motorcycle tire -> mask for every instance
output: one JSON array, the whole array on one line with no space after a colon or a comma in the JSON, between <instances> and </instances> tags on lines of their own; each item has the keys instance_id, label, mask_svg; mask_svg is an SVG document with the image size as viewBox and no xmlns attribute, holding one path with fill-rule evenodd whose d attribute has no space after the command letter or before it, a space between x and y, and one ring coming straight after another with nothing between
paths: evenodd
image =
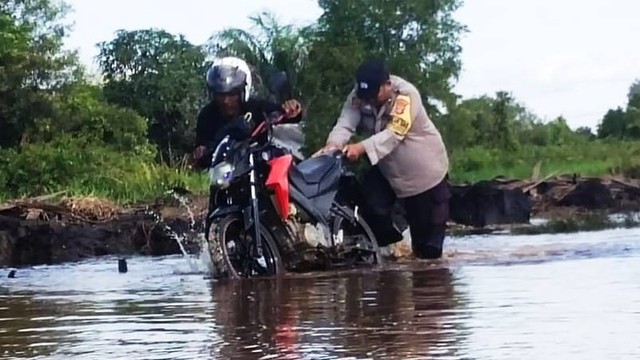
<instances>
[{"instance_id":1,"label":"motorcycle tire","mask_svg":"<svg viewBox=\"0 0 640 360\"><path fill-rule=\"evenodd\" d=\"M232 225L238 223L241 229L244 229L244 221L242 217L236 214L231 214L212 224L208 232L208 237L209 249L212 261L218 261L220 269L218 271L223 278L225 276L234 279L253 277L253 274L244 274L242 270L238 268L238 264L234 264L231 258L228 247L226 246L230 236L229 232ZM272 236L265 226L261 225L262 252L266 266L266 274L263 276L277 276L285 272L284 266L280 252ZM241 261L248 261L247 255L241 255ZM215 239L210 240L211 235L214 235Z\"/></svg>"}]
</instances>

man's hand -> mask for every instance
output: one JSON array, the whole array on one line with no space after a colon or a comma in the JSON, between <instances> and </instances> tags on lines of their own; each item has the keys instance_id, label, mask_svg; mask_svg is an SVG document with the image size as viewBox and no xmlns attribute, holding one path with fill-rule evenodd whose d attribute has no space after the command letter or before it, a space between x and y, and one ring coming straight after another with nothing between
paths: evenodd
<instances>
[{"instance_id":1,"label":"man's hand","mask_svg":"<svg viewBox=\"0 0 640 360\"><path fill-rule=\"evenodd\" d=\"M320 149L311 156L312 158L315 157L325 154L330 151L335 150L340 150L340 146L338 144L332 143L327 143L324 147Z\"/></svg>"},{"instance_id":2,"label":"man's hand","mask_svg":"<svg viewBox=\"0 0 640 360\"><path fill-rule=\"evenodd\" d=\"M197 163L204 155L206 148L205 146L198 146L195 150L193 156L194 163Z\"/></svg>"},{"instance_id":3,"label":"man's hand","mask_svg":"<svg viewBox=\"0 0 640 360\"><path fill-rule=\"evenodd\" d=\"M356 143L358 144L350 144L344 147L343 152L347 157L349 160L354 161L358 160L365 152L365 148L364 147L361 143Z\"/></svg>"},{"instance_id":4,"label":"man's hand","mask_svg":"<svg viewBox=\"0 0 640 360\"><path fill-rule=\"evenodd\" d=\"M191 169L198 169L200 165L198 165L200 161L204 155L206 148L205 146L198 146L194 151L192 160L190 165Z\"/></svg>"},{"instance_id":5,"label":"man's hand","mask_svg":"<svg viewBox=\"0 0 640 360\"><path fill-rule=\"evenodd\" d=\"M285 112L285 118L290 119L295 117L299 115L302 111L302 105L296 100L288 100L286 101L285 101L282 107Z\"/></svg>"}]
</instances>

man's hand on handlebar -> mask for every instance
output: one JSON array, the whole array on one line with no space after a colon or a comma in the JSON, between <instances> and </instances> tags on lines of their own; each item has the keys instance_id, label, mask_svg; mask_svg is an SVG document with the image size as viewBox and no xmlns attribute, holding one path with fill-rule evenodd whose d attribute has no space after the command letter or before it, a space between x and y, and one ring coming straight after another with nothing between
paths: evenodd
<instances>
[{"instance_id":1,"label":"man's hand on handlebar","mask_svg":"<svg viewBox=\"0 0 640 360\"><path fill-rule=\"evenodd\" d=\"M302 105L296 100L288 100L283 103L282 107L284 111L284 116L285 118L290 119L294 118L299 115L302 111Z\"/></svg>"},{"instance_id":2,"label":"man's hand on handlebar","mask_svg":"<svg viewBox=\"0 0 640 360\"><path fill-rule=\"evenodd\" d=\"M206 146L202 145L203 146L199 146L194 150L193 159L196 163L203 157L206 150Z\"/></svg>"},{"instance_id":3,"label":"man's hand on handlebar","mask_svg":"<svg viewBox=\"0 0 640 360\"><path fill-rule=\"evenodd\" d=\"M195 148L192 157L191 169L204 169L210 165L211 158L214 152L217 145L216 142L211 142L206 145L201 145Z\"/></svg>"},{"instance_id":4,"label":"man's hand on handlebar","mask_svg":"<svg viewBox=\"0 0 640 360\"><path fill-rule=\"evenodd\" d=\"M204 157L205 156L207 151L207 147L203 145L196 147L193 153L191 165L191 169L192 169L196 170L201 168L202 166L201 162Z\"/></svg>"},{"instance_id":5,"label":"man's hand on handlebar","mask_svg":"<svg viewBox=\"0 0 640 360\"><path fill-rule=\"evenodd\" d=\"M355 144L351 144L347 145L344 147L343 152L347 157L350 161L356 161L365 153L365 149L362 143L357 143Z\"/></svg>"},{"instance_id":6,"label":"man's hand on handlebar","mask_svg":"<svg viewBox=\"0 0 640 360\"><path fill-rule=\"evenodd\" d=\"M333 143L328 143L322 148L313 154L311 157L315 157L326 154L329 154L333 152L340 152L346 156L350 161L356 161L366 152L364 146L360 143L350 144L340 148L340 145Z\"/></svg>"}]
</instances>

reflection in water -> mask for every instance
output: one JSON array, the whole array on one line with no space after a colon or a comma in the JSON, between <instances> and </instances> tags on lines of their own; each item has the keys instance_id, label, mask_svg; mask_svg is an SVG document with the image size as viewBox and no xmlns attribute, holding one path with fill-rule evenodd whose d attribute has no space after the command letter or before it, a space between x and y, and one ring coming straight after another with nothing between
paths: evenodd
<instances>
[{"instance_id":1,"label":"reflection in water","mask_svg":"<svg viewBox=\"0 0 640 360\"><path fill-rule=\"evenodd\" d=\"M462 326L463 311L459 309L462 296L454 290L454 279L449 269L438 268L416 272L398 272L356 273L319 278L306 277L272 280L251 280L221 284L213 288L215 308L214 318L223 337L223 345L213 351L222 357L232 359L250 358L254 356L276 355L280 358L300 359L306 354L325 354L326 358L351 357L395 358L425 354L453 356L465 332Z\"/></svg>"},{"instance_id":2,"label":"reflection in water","mask_svg":"<svg viewBox=\"0 0 640 360\"><path fill-rule=\"evenodd\" d=\"M203 311L210 300L208 284L201 275L191 276L176 274L176 264L186 265L181 258L151 259L140 258L130 261L128 274L117 274L117 261L103 260L52 267L39 267L21 270L19 277L8 283L0 284L0 289L10 285L12 290L0 299L0 331L5 332L0 344L0 355L12 358L31 358L38 356L49 359L80 358L84 359L161 358L179 358L192 359L208 352L209 338L207 334L210 315Z\"/></svg>"},{"instance_id":3,"label":"reflection in water","mask_svg":"<svg viewBox=\"0 0 640 360\"><path fill-rule=\"evenodd\" d=\"M50 313L46 316L42 316L41 309L48 305L43 301L37 300L28 294L10 294L0 289L0 334L0 357L32 357L53 354L62 336L55 326L56 317L64 311L63 306L59 308L52 308Z\"/></svg>"},{"instance_id":4,"label":"reflection in water","mask_svg":"<svg viewBox=\"0 0 640 360\"><path fill-rule=\"evenodd\" d=\"M15 279L6 279L7 269L0 269L0 358L63 359L304 359L550 359L639 359L640 355L640 239L638 228L574 235L523 237L473 237L451 241L448 256L438 267L420 262L393 264L377 270L299 275L277 279L213 282L200 273L194 273L181 256L155 258L135 257L128 260L129 272L121 275L117 270L117 259L105 258L67 265L21 269Z\"/></svg>"}]
</instances>

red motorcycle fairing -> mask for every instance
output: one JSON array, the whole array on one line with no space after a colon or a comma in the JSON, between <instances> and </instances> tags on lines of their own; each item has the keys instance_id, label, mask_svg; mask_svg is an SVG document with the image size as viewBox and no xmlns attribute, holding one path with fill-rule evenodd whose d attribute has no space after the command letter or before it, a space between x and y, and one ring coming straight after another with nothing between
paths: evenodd
<instances>
[{"instance_id":1,"label":"red motorcycle fairing","mask_svg":"<svg viewBox=\"0 0 640 360\"><path fill-rule=\"evenodd\" d=\"M272 159L268 162L270 169L265 185L274 190L276 197L276 201L280 215L284 221L289 217L289 183L288 174L293 159L291 154L281 156Z\"/></svg>"}]
</instances>

